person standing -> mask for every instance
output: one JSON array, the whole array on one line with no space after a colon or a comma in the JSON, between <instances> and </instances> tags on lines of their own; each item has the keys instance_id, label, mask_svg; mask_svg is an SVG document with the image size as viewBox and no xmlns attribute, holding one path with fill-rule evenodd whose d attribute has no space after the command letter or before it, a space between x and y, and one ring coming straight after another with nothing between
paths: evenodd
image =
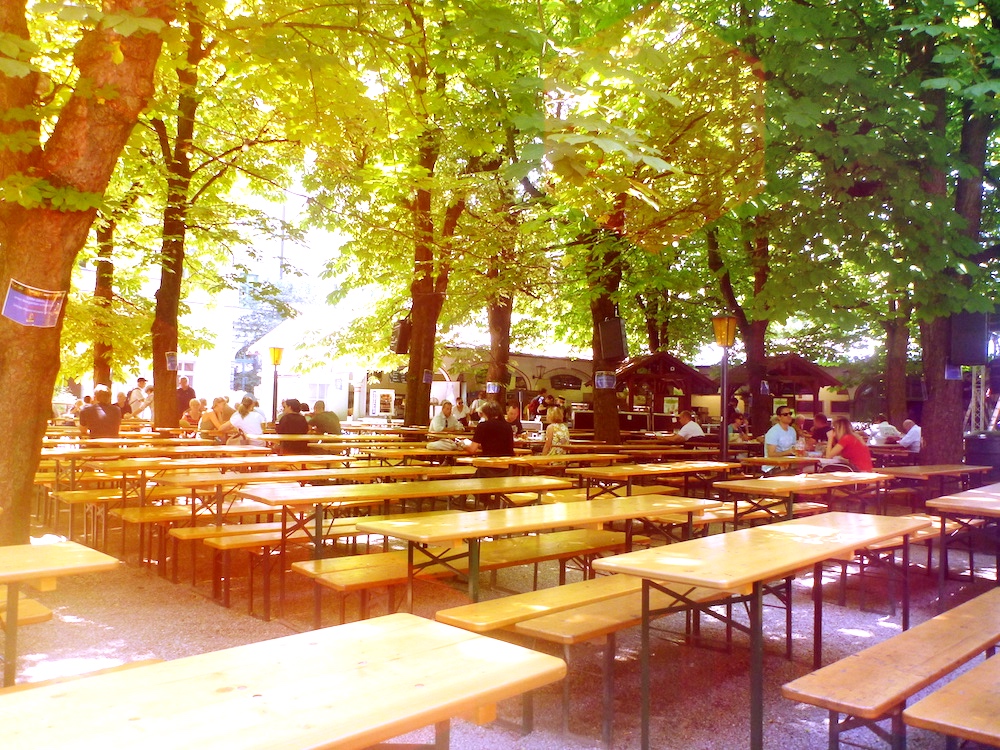
<instances>
[{"instance_id":1,"label":"person standing","mask_svg":"<svg viewBox=\"0 0 1000 750\"><path fill-rule=\"evenodd\" d=\"M130 413L137 416L142 409L146 396L145 392L147 380L140 376L137 380L137 385L128 393L127 398L130 408Z\"/></svg>"},{"instance_id":2,"label":"person standing","mask_svg":"<svg viewBox=\"0 0 1000 750\"><path fill-rule=\"evenodd\" d=\"M191 400L196 398L195 390L189 386L189 382L187 377L181 377L178 382L178 387L176 391L177 405L177 410L178 416L182 415L188 407Z\"/></svg>"},{"instance_id":3,"label":"person standing","mask_svg":"<svg viewBox=\"0 0 1000 750\"><path fill-rule=\"evenodd\" d=\"M93 403L81 410L79 420L81 436L96 438L109 438L118 437L122 414L118 406L111 403L111 392L109 387L105 385L96 385L94 391Z\"/></svg>"},{"instance_id":4,"label":"person standing","mask_svg":"<svg viewBox=\"0 0 1000 750\"><path fill-rule=\"evenodd\" d=\"M463 398L457 397L455 403L453 410L453 415L464 427L468 428L469 415L471 411L465 404Z\"/></svg>"}]
</instances>

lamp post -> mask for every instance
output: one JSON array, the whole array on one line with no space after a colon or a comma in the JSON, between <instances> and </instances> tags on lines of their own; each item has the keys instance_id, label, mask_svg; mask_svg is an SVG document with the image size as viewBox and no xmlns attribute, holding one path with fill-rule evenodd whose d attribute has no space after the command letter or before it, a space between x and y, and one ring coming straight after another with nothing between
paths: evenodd
<instances>
[{"instance_id":1,"label":"lamp post","mask_svg":"<svg viewBox=\"0 0 1000 750\"><path fill-rule=\"evenodd\" d=\"M724 349L721 365L720 457L723 462L727 462L729 458L729 448L727 415L728 399L728 352L735 342L737 319L731 316L717 316L712 319L715 342Z\"/></svg>"},{"instance_id":2,"label":"lamp post","mask_svg":"<svg viewBox=\"0 0 1000 750\"><path fill-rule=\"evenodd\" d=\"M273 383L272 414L272 422L276 424L277 418L278 388L278 367L281 363L283 352L283 347L270 347L269 351L270 357L270 361L274 368Z\"/></svg>"}]
</instances>

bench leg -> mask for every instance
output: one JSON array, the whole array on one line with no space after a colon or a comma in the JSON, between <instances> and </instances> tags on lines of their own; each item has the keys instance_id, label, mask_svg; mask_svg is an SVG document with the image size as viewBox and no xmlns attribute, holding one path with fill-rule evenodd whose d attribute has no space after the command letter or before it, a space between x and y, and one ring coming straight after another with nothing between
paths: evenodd
<instances>
[{"instance_id":1,"label":"bench leg","mask_svg":"<svg viewBox=\"0 0 1000 750\"><path fill-rule=\"evenodd\" d=\"M450 720L446 720L435 724L435 741L434 746L435 750L448 750L450 743Z\"/></svg>"},{"instance_id":2,"label":"bench leg","mask_svg":"<svg viewBox=\"0 0 1000 750\"><path fill-rule=\"evenodd\" d=\"M322 626L322 587L318 582L314 581L313 588L313 629L320 629ZM340 623L343 624L343 618Z\"/></svg>"},{"instance_id":3,"label":"bench leg","mask_svg":"<svg viewBox=\"0 0 1000 750\"><path fill-rule=\"evenodd\" d=\"M563 679L562 702L562 731L564 735L569 733L569 722L570 702L571 698L570 691L570 682L568 675ZM563 657L567 664L567 669L569 668L571 653L569 644L563 645Z\"/></svg>"},{"instance_id":4,"label":"bench leg","mask_svg":"<svg viewBox=\"0 0 1000 750\"><path fill-rule=\"evenodd\" d=\"M612 744L614 705L614 670L616 647L616 638L614 632L607 634L604 657L604 677L603 694L604 708L602 726L602 739L605 748L610 749Z\"/></svg>"}]
</instances>

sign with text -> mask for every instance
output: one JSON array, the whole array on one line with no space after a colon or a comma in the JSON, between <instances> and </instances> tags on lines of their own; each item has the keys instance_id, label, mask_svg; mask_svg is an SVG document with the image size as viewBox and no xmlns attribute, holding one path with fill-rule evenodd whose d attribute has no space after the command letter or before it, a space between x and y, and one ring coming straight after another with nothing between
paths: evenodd
<instances>
[{"instance_id":1,"label":"sign with text","mask_svg":"<svg viewBox=\"0 0 1000 750\"><path fill-rule=\"evenodd\" d=\"M598 371L595 375L595 386L599 389L614 389L616 386L616 379L614 371Z\"/></svg>"},{"instance_id":2,"label":"sign with text","mask_svg":"<svg viewBox=\"0 0 1000 750\"><path fill-rule=\"evenodd\" d=\"M66 296L66 292L42 290L30 286L11 278L3 306L2 315L24 326L33 327L55 327Z\"/></svg>"}]
</instances>

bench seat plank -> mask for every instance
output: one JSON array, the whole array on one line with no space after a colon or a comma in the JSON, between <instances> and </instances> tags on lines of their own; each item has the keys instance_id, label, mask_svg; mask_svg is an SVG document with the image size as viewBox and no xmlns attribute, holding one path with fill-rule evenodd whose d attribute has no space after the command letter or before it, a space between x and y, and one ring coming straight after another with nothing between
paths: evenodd
<instances>
[{"instance_id":1,"label":"bench seat plank","mask_svg":"<svg viewBox=\"0 0 1000 750\"><path fill-rule=\"evenodd\" d=\"M1000 641L1000 588L997 588L895 636L786 684L781 689L785 697L865 719L875 720L885 717L898 708L911 696Z\"/></svg>"}]
</instances>

